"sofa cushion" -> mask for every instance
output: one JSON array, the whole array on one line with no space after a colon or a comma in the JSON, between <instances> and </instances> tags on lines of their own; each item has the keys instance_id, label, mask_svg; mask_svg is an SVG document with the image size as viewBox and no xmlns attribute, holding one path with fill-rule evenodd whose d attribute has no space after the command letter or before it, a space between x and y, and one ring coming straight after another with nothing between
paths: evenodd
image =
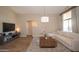
<instances>
[{"instance_id":1,"label":"sofa cushion","mask_svg":"<svg viewBox=\"0 0 79 59\"><path fill-rule=\"evenodd\" d=\"M71 46L72 44L72 40L69 38L64 36L58 35L55 36L58 37L58 40L62 40L64 42L68 45Z\"/></svg>"},{"instance_id":2,"label":"sofa cushion","mask_svg":"<svg viewBox=\"0 0 79 59\"><path fill-rule=\"evenodd\" d=\"M75 39L79 40L79 34L75 33L69 32L58 31L57 34L70 38L73 39L77 40Z\"/></svg>"}]
</instances>

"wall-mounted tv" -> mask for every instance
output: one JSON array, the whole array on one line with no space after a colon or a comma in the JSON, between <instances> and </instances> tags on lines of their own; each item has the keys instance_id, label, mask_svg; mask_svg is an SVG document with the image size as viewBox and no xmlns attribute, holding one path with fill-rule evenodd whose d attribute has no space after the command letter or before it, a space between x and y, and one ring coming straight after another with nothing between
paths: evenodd
<instances>
[{"instance_id":1,"label":"wall-mounted tv","mask_svg":"<svg viewBox=\"0 0 79 59\"><path fill-rule=\"evenodd\" d=\"M5 32L14 31L15 29L15 24L11 23L3 23L3 32Z\"/></svg>"}]
</instances>

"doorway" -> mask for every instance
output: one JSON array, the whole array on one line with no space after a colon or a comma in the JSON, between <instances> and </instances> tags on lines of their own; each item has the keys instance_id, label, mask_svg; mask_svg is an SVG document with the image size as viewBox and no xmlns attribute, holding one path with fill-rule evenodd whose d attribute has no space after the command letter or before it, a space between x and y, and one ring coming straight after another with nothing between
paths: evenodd
<instances>
[{"instance_id":1,"label":"doorway","mask_svg":"<svg viewBox=\"0 0 79 59\"><path fill-rule=\"evenodd\" d=\"M31 21L27 21L27 37L30 36L31 36L32 38L33 34L32 28L33 30L32 25L32 21L30 20Z\"/></svg>"}]
</instances>

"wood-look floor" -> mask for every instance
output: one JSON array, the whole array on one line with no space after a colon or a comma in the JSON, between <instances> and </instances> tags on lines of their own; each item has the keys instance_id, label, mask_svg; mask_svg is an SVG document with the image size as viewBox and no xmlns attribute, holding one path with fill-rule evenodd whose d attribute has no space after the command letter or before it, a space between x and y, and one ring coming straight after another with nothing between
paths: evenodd
<instances>
[{"instance_id":1,"label":"wood-look floor","mask_svg":"<svg viewBox=\"0 0 79 59\"><path fill-rule=\"evenodd\" d=\"M23 38L18 38L10 42L3 45L0 45L0 51L6 52L4 51L11 52L22 52L27 51L27 49L29 46L32 40L32 37L27 37Z\"/></svg>"}]
</instances>

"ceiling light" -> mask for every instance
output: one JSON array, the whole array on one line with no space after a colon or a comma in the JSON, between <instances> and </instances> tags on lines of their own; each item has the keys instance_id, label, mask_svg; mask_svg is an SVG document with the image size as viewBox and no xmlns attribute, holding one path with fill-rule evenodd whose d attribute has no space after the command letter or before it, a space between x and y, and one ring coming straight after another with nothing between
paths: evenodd
<instances>
[{"instance_id":1,"label":"ceiling light","mask_svg":"<svg viewBox=\"0 0 79 59\"><path fill-rule=\"evenodd\" d=\"M49 22L49 17L45 16L41 17L41 22Z\"/></svg>"},{"instance_id":2,"label":"ceiling light","mask_svg":"<svg viewBox=\"0 0 79 59\"><path fill-rule=\"evenodd\" d=\"M49 18L50 17L46 16L46 10L44 6L44 16L41 17L41 22L49 22Z\"/></svg>"}]
</instances>

